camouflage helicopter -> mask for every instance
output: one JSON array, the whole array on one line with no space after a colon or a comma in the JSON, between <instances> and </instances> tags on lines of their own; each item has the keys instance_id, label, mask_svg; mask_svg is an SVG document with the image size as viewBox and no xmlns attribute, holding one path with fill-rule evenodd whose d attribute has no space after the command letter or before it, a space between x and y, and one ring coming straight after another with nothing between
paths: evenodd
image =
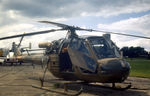
<instances>
[{"instance_id":1,"label":"camouflage helicopter","mask_svg":"<svg viewBox=\"0 0 150 96\"><path fill-rule=\"evenodd\" d=\"M46 70L48 69L55 77L60 78L64 80L71 81L75 81L79 80L85 83L85 82L89 83L93 82L106 83L112 83L114 89L115 87L115 83L120 83L127 79L128 76L130 71L130 66L128 62L124 59L123 59L118 47L113 42L110 37L110 34L114 34L121 35L137 37L142 38L150 39L149 37L139 36L127 34L118 33L114 32L108 32L90 29L86 29L78 27L68 25L49 21L39 21L42 23L52 24L62 28L58 29L54 29L29 33L10 36L5 37L1 38L0 39L1 40L20 37L23 36L29 36L43 34L52 32L56 31L60 31L67 30L68 32L66 38L61 39L50 42L39 43L39 47L41 48L45 48L45 54L41 56L38 57L41 58L48 58L47 61L47 65L42 79L41 80L41 86L42 84L41 89L43 85L43 82ZM88 31L92 32L92 31L105 33L107 33L102 36L78 36L75 31ZM21 59L25 61L31 62L32 61L36 61L36 57L31 55L29 56L22 56ZM126 89L131 88L131 84L128 85L128 86L123 89ZM80 90L77 94L81 93L81 90Z\"/></svg>"}]
</instances>

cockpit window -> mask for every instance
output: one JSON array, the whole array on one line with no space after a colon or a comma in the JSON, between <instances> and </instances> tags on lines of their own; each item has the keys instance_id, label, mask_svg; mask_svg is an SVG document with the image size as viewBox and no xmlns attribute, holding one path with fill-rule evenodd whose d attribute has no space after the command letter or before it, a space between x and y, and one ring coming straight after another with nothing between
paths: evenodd
<instances>
[{"instance_id":1,"label":"cockpit window","mask_svg":"<svg viewBox=\"0 0 150 96\"><path fill-rule=\"evenodd\" d=\"M77 39L75 38L71 41L73 42L69 45L73 46L71 47L79 51L80 52L84 53L85 54L90 55L90 54L85 43L82 39Z\"/></svg>"},{"instance_id":2,"label":"cockpit window","mask_svg":"<svg viewBox=\"0 0 150 96\"><path fill-rule=\"evenodd\" d=\"M109 41L107 41L102 37L92 37L88 38L88 39L94 51L98 58L99 59L104 58L108 58L119 57L118 53L119 55L119 52L116 52L116 46L114 46L114 43L113 45L111 41L110 44L107 42Z\"/></svg>"}]
</instances>

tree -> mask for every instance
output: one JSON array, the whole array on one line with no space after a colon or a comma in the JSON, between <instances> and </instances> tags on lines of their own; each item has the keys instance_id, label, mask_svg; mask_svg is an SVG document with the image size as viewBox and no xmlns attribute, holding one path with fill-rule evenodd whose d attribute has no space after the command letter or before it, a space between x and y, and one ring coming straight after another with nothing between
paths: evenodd
<instances>
[{"instance_id":1,"label":"tree","mask_svg":"<svg viewBox=\"0 0 150 96\"><path fill-rule=\"evenodd\" d=\"M128 47L124 47L120 49L122 50L120 51L123 51L123 56L128 56L129 52L128 54L129 50L129 48Z\"/></svg>"},{"instance_id":2,"label":"tree","mask_svg":"<svg viewBox=\"0 0 150 96\"><path fill-rule=\"evenodd\" d=\"M132 58L144 56L148 56L148 52L147 51L146 52L144 48L140 47L135 47L131 46L133 47L125 47L121 48L121 51L123 51L123 56L129 56L127 57Z\"/></svg>"}]
</instances>

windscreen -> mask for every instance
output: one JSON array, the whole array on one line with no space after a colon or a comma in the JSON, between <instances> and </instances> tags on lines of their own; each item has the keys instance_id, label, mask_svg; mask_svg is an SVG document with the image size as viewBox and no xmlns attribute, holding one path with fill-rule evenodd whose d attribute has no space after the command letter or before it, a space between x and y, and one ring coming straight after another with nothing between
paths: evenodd
<instances>
[{"instance_id":1,"label":"windscreen","mask_svg":"<svg viewBox=\"0 0 150 96\"><path fill-rule=\"evenodd\" d=\"M97 68L97 63L95 59L91 56L91 54L88 49L83 39L77 38L73 38L68 47L68 51L72 64L81 68L85 70L88 70L90 72L95 72Z\"/></svg>"},{"instance_id":2,"label":"windscreen","mask_svg":"<svg viewBox=\"0 0 150 96\"><path fill-rule=\"evenodd\" d=\"M90 43L94 51L98 58L99 59L106 58L110 58L119 57L119 51L115 48L118 48L111 42L107 43L109 42L107 41L102 37L89 37L88 40Z\"/></svg>"}]
</instances>

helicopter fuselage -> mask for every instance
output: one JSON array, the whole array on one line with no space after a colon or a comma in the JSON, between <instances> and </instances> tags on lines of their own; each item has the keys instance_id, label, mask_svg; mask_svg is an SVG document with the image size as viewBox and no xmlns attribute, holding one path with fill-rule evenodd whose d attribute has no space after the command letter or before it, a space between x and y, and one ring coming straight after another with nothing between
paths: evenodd
<instances>
[{"instance_id":1,"label":"helicopter fuselage","mask_svg":"<svg viewBox=\"0 0 150 96\"><path fill-rule=\"evenodd\" d=\"M51 46L52 48L48 48L52 50L47 50L47 54L49 54L49 57L50 61L48 64L48 68L51 73L55 76L59 78L62 78L66 80L82 80L88 82L94 82L111 83L122 82L128 77L130 69L130 66L128 62L121 58L120 53L118 49L112 41L102 36L89 36L91 37L79 38L75 38L71 40L62 40L54 41Z\"/></svg>"}]
</instances>

